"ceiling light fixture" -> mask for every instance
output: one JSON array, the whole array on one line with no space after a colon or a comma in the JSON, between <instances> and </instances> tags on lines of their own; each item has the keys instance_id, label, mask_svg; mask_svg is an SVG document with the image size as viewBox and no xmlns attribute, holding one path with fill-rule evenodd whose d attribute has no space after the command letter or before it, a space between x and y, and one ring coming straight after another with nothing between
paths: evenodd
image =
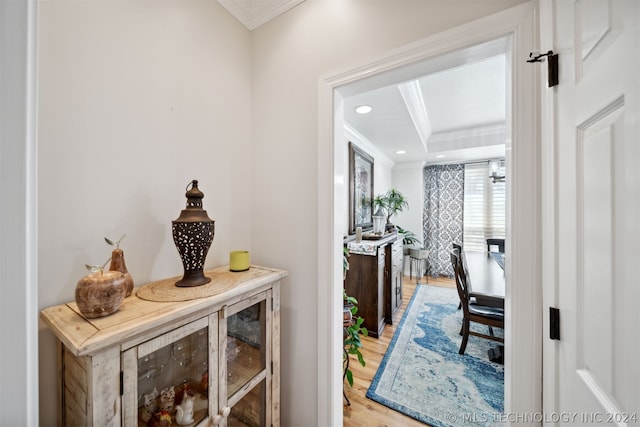
<instances>
[{"instance_id":1,"label":"ceiling light fixture","mask_svg":"<svg viewBox=\"0 0 640 427\"><path fill-rule=\"evenodd\" d=\"M357 107L356 106L355 111L359 114L367 114L371 112L372 111L372 107L368 105L361 105Z\"/></svg>"},{"instance_id":2,"label":"ceiling light fixture","mask_svg":"<svg viewBox=\"0 0 640 427\"><path fill-rule=\"evenodd\" d=\"M400 155L405 154L406 154L406 151L404 150L400 150L396 151L396 154Z\"/></svg>"},{"instance_id":3,"label":"ceiling light fixture","mask_svg":"<svg viewBox=\"0 0 640 427\"><path fill-rule=\"evenodd\" d=\"M443 154L438 154L440 155L436 155L435 158L441 159L439 158L443 158L446 156Z\"/></svg>"},{"instance_id":4,"label":"ceiling light fixture","mask_svg":"<svg viewBox=\"0 0 640 427\"><path fill-rule=\"evenodd\" d=\"M498 175L498 169L500 166L500 161L496 160L489 162L490 169L492 174L488 177L492 180L492 183L500 182L505 181L505 176L503 175Z\"/></svg>"}]
</instances>

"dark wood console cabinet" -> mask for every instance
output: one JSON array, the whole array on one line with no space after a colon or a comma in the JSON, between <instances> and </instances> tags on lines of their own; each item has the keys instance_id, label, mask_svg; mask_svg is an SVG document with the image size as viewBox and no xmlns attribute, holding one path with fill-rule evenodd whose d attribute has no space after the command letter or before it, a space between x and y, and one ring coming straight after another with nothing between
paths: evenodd
<instances>
[{"instance_id":1,"label":"dark wood console cabinet","mask_svg":"<svg viewBox=\"0 0 640 427\"><path fill-rule=\"evenodd\" d=\"M375 251L370 254L351 252L349 259L349 267L344 284L347 294L354 297L358 300L358 315L364 319L363 326L367 328L370 336L379 337L383 330L386 323L393 323L398 310L402 304L402 238L392 235L371 243L376 245Z\"/></svg>"},{"instance_id":2,"label":"dark wood console cabinet","mask_svg":"<svg viewBox=\"0 0 640 427\"><path fill-rule=\"evenodd\" d=\"M385 321L389 324L394 324L399 310L402 306L403 300L402 286L403 274L403 245L402 238L398 237L396 241L386 246L386 252L385 256L386 262L386 270L388 273L388 280L384 287L385 309Z\"/></svg>"}]
</instances>

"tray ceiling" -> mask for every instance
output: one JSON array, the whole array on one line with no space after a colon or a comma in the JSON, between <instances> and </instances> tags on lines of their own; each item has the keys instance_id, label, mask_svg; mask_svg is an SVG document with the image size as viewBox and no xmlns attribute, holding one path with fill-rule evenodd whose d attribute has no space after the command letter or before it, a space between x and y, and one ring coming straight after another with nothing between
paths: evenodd
<instances>
[{"instance_id":1,"label":"tray ceiling","mask_svg":"<svg viewBox=\"0 0 640 427\"><path fill-rule=\"evenodd\" d=\"M370 143L396 164L419 162L438 163L461 162L504 157L507 134L506 122L507 114L507 81L506 40L502 39L455 52L417 64L410 69L400 69L367 81L357 82L341 89L344 99L344 119L351 134L359 135L359 139ZM361 105L369 105L374 109L367 115L356 114L355 109Z\"/></svg>"}]
</instances>

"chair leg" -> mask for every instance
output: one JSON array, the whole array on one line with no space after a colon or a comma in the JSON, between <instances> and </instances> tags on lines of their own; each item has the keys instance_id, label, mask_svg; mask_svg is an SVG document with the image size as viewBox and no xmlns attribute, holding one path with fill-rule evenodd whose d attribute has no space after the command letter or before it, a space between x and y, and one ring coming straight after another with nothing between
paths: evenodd
<instances>
[{"instance_id":1,"label":"chair leg","mask_svg":"<svg viewBox=\"0 0 640 427\"><path fill-rule=\"evenodd\" d=\"M470 320L467 319L463 320L463 333L462 340L459 351L459 354L464 354L468 340L469 334L469 321Z\"/></svg>"},{"instance_id":2,"label":"chair leg","mask_svg":"<svg viewBox=\"0 0 640 427\"><path fill-rule=\"evenodd\" d=\"M425 273L424 275L425 279L425 283L428 284L428 259L426 259L424 260L425 264Z\"/></svg>"}]
</instances>

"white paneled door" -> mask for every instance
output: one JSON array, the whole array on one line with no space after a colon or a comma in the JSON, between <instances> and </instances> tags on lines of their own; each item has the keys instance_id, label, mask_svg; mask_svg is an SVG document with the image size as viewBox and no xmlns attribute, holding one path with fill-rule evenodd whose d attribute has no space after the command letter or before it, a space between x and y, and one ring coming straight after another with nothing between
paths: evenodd
<instances>
[{"instance_id":1,"label":"white paneled door","mask_svg":"<svg viewBox=\"0 0 640 427\"><path fill-rule=\"evenodd\" d=\"M545 352L553 354L554 369L544 371L554 376L544 378L545 402L552 404L544 410L548 423L582 425L597 424L640 425L640 212L640 0L553 0L551 10L553 15L554 49L559 54L560 84L555 88L552 120L555 157L555 180L552 215L555 229L553 245L555 256L554 300L560 310L560 341L545 339Z\"/></svg>"}]
</instances>

